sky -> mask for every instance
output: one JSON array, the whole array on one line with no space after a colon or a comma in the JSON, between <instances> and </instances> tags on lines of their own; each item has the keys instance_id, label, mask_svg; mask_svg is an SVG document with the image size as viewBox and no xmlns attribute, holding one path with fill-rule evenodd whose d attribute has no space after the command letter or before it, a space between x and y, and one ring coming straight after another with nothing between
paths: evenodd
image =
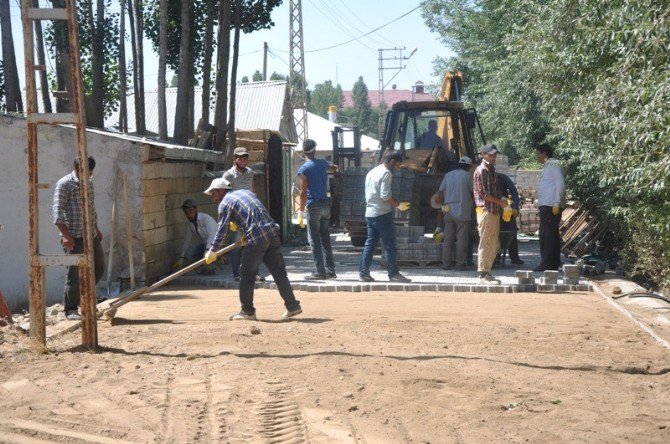
<instances>
[{"instance_id":1,"label":"sky","mask_svg":"<svg viewBox=\"0 0 670 444\"><path fill-rule=\"evenodd\" d=\"M340 84L344 90L350 90L360 75L371 91L379 88L379 49L405 48L401 55L407 58L416 47L416 52L404 61L384 60L384 67L405 66L402 70L384 69L385 88L391 88L394 83L400 89L409 89L419 80L427 84L440 83L441 79L433 76L433 60L439 56L448 56L452 54L438 39L437 34L431 33L421 16L420 8L400 18L421 3L417 0L302 0L303 32L305 55L305 71L309 89L313 89L314 85L329 80ZM289 73L289 0L285 0L271 13L275 25L270 29L241 35L238 80L247 75L250 79L255 70L263 71L263 42L268 42L268 76L274 71L284 74ZM19 73L23 87L23 59L22 32L18 0L11 0L12 30L15 42ZM149 41L145 41L145 89L155 89L158 69L157 57ZM398 57L400 53L396 51L384 51L384 58ZM364 37L357 38L384 25L388 25ZM322 49L337 45L334 49ZM358 39L345 44L340 44L354 39Z\"/></svg>"}]
</instances>

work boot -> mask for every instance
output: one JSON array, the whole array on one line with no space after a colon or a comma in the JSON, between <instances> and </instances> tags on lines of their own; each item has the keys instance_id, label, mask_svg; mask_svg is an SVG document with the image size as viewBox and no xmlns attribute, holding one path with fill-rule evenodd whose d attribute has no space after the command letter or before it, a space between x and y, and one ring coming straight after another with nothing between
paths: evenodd
<instances>
[{"instance_id":1,"label":"work boot","mask_svg":"<svg viewBox=\"0 0 670 444\"><path fill-rule=\"evenodd\" d=\"M397 273L389 278L389 281L392 282L408 283L412 280L408 278L399 273Z\"/></svg>"},{"instance_id":2,"label":"work boot","mask_svg":"<svg viewBox=\"0 0 670 444\"><path fill-rule=\"evenodd\" d=\"M326 279L326 275L324 274L316 273L312 273L312 274L305 276L304 279L310 281L324 280Z\"/></svg>"},{"instance_id":3,"label":"work boot","mask_svg":"<svg viewBox=\"0 0 670 444\"><path fill-rule=\"evenodd\" d=\"M257 318L255 314L250 315L242 311L238 313L234 314L229 317L229 320L233 321L240 320L250 320L254 321L258 319Z\"/></svg>"},{"instance_id":4,"label":"work boot","mask_svg":"<svg viewBox=\"0 0 670 444\"><path fill-rule=\"evenodd\" d=\"M325 279L330 280L336 279L337 277L336 273L332 272L328 272L330 273L326 273L325 278Z\"/></svg>"},{"instance_id":5,"label":"work boot","mask_svg":"<svg viewBox=\"0 0 670 444\"><path fill-rule=\"evenodd\" d=\"M81 320L81 316L79 314L77 310L70 310L66 312L66 316L65 316L67 320L71 320L76 321Z\"/></svg>"},{"instance_id":6,"label":"work boot","mask_svg":"<svg viewBox=\"0 0 670 444\"><path fill-rule=\"evenodd\" d=\"M487 285L500 285L501 281L500 280L495 278L489 273L482 273L478 279L478 284Z\"/></svg>"},{"instance_id":7,"label":"work boot","mask_svg":"<svg viewBox=\"0 0 670 444\"><path fill-rule=\"evenodd\" d=\"M287 320L302 313L302 309L299 305L298 307L292 310L286 310L282 316L282 319Z\"/></svg>"},{"instance_id":8,"label":"work boot","mask_svg":"<svg viewBox=\"0 0 670 444\"><path fill-rule=\"evenodd\" d=\"M365 276L359 276L359 281L362 282L374 282L375 280L372 276L368 275L363 275Z\"/></svg>"}]
</instances>

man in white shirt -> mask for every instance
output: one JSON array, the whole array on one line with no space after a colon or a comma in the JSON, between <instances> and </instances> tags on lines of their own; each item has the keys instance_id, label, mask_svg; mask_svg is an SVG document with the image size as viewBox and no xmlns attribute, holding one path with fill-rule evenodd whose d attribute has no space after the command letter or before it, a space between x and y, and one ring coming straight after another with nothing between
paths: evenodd
<instances>
[{"instance_id":1,"label":"man in white shirt","mask_svg":"<svg viewBox=\"0 0 670 444\"><path fill-rule=\"evenodd\" d=\"M540 220L539 234L540 244L541 263L533 271L556 270L560 268L560 259L561 251L559 229L562 209L564 208L565 194L565 185L564 176L561 165L557 159L552 158L553 148L547 144L542 144L536 148L536 159L543 164L543 168L538 191L538 200Z\"/></svg>"},{"instance_id":2,"label":"man in white shirt","mask_svg":"<svg viewBox=\"0 0 670 444\"><path fill-rule=\"evenodd\" d=\"M391 185L393 172L398 169L403 160L402 155L393 151L384 155L383 163L368 172L365 182L367 237L359 266L359 280L363 282L372 282L376 279L371 277L370 270L373 254L380 239L384 246L389 281L405 283L412 281L399 273L397 262L397 252L395 228L392 209L397 207L401 211L406 211L409 207L408 202L400 202L392 196Z\"/></svg>"},{"instance_id":3,"label":"man in white shirt","mask_svg":"<svg viewBox=\"0 0 670 444\"><path fill-rule=\"evenodd\" d=\"M182 209L189 222L186 228L183 244L179 260L174 265L175 269L182 268L186 262L191 263L203 258L205 251L211 248L219 226L212 216L205 213L198 212L197 205L194 200L188 199L183 202ZM206 275L211 275L215 274L215 269L213 265L204 265L201 270L201 274ZM198 240L199 238L199 243L192 243L194 234Z\"/></svg>"}]
</instances>

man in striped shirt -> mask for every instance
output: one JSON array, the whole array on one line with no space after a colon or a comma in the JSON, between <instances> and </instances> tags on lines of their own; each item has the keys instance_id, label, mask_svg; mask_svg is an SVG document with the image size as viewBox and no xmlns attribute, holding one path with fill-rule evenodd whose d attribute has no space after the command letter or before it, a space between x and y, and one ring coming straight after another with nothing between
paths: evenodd
<instances>
[{"instance_id":1,"label":"man in striped shirt","mask_svg":"<svg viewBox=\"0 0 670 444\"><path fill-rule=\"evenodd\" d=\"M52 211L53 222L60 231L62 246L67 254L83 254L83 238L84 230L82 218L83 208L80 190L79 174L80 170L78 158L74 162L74 171L60 179L55 187ZM64 292L64 307L67 320L79 320L78 308L80 301L79 278L78 266L68 266ZM96 284L104 273L104 253L101 245L102 235L97 226L97 216L94 206L94 194L93 183L89 181L89 198L91 206L92 226L96 229L93 241L95 277ZM96 164L94 158L89 156L88 161L89 174L91 178Z\"/></svg>"},{"instance_id":2,"label":"man in striped shirt","mask_svg":"<svg viewBox=\"0 0 670 444\"><path fill-rule=\"evenodd\" d=\"M302 313L301 305L295 298L291 285L288 279L279 236L279 227L257 197L249 190L232 191L232 186L226 179L218 178L213 180L209 188L205 191L219 206L219 226L212 245L205 255L205 261L208 265L216 259L215 252L221 248L231 228L239 230L247 240L241 258L239 295L241 304L241 311L231 316L229 320L257 320L253 303L255 280L261 262L266 265L273 277L286 308L282 318L287 319Z\"/></svg>"}]
</instances>

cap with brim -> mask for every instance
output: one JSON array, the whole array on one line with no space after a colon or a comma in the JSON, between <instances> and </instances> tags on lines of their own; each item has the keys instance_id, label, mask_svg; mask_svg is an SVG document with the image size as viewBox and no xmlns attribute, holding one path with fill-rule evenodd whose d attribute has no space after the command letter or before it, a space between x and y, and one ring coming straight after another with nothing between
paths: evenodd
<instances>
[{"instance_id":1,"label":"cap with brim","mask_svg":"<svg viewBox=\"0 0 670 444\"><path fill-rule=\"evenodd\" d=\"M459 161L460 164L463 164L472 165L472 160L470 157L466 156L462 156Z\"/></svg>"},{"instance_id":2,"label":"cap with brim","mask_svg":"<svg viewBox=\"0 0 670 444\"><path fill-rule=\"evenodd\" d=\"M482 149L482 154L491 154L498 153L498 151L496 145L492 144L486 144Z\"/></svg>"},{"instance_id":3,"label":"cap with brim","mask_svg":"<svg viewBox=\"0 0 670 444\"><path fill-rule=\"evenodd\" d=\"M247 156L249 155L248 150L244 147L236 147L234 151L234 156L237 157Z\"/></svg>"},{"instance_id":4,"label":"cap with brim","mask_svg":"<svg viewBox=\"0 0 670 444\"><path fill-rule=\"evenodd\" d=\"M436 193L431 196L430 203L431 207L435 209L440 209L442 204L440 201L438 193Z\"/></svg>"},{"instance_id":5,"label":"cap with brim","mask_svg":"<svg viewBox=\"0 0 670 444\"><path fill-rule=\"evenodd\" d=\"M222 178L217 178L212 181L210 185L204 192L204 194L211 195L212 191L216 189L231 189L232 187L231 185L226 179Z\"/></svg>"}]
</instances>

